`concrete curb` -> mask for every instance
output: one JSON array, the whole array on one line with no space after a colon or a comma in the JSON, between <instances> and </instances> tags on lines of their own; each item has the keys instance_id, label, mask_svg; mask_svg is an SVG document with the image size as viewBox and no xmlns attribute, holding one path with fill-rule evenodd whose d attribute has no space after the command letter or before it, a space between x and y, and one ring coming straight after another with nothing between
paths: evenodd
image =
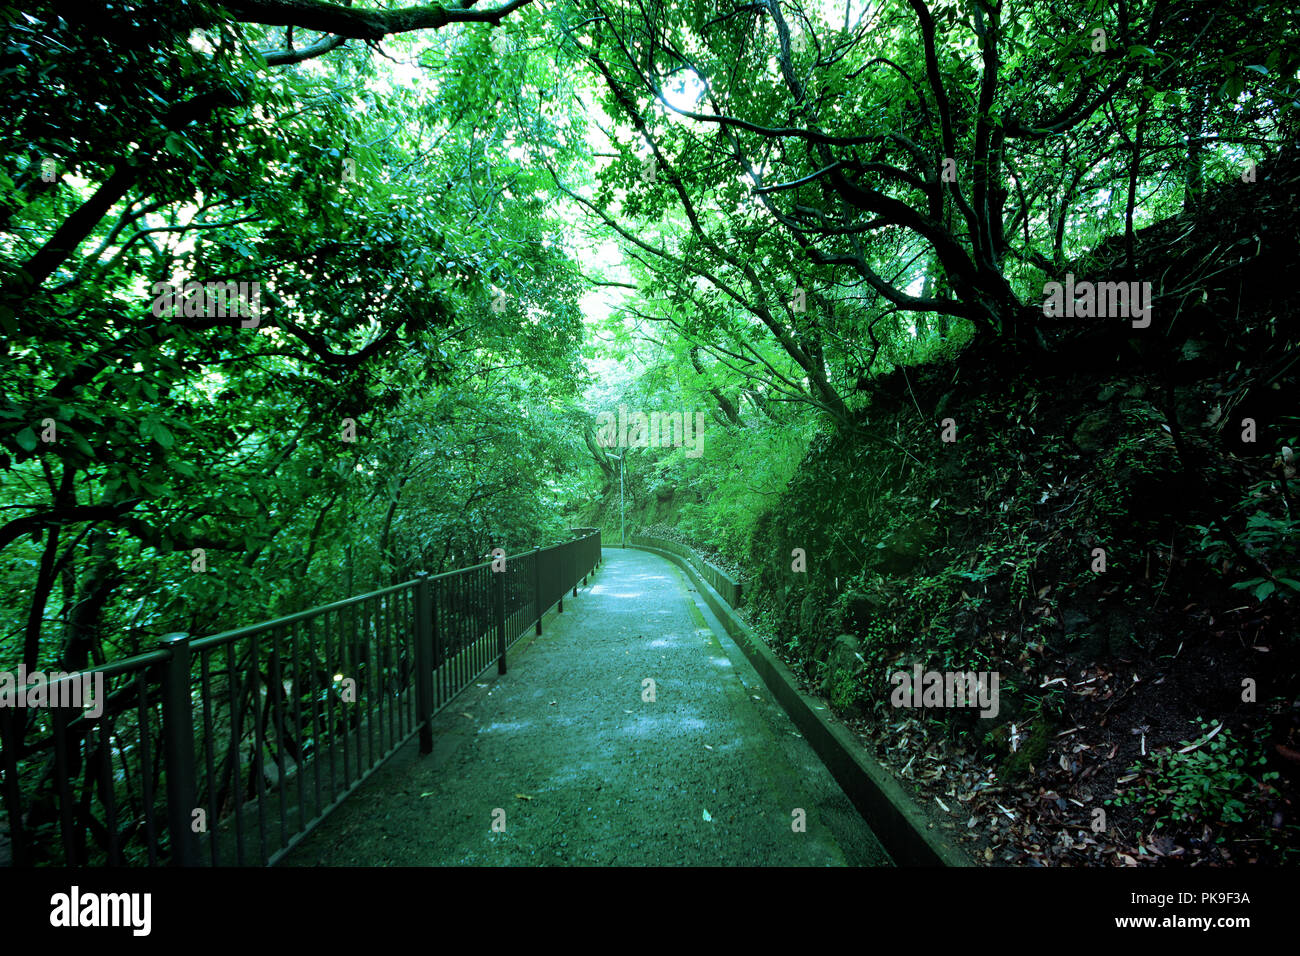
<instances>
[{"instance_id":1,"label":"concrete curb","mask_svg":"<svg viewBox=\"0 0 1300 956\"><path fill-rule=\"evenodd\" d=\"M813 698L801 691L793 674L752 629L747 626L686 558L658 548L628 542L630 546L665 557L683 569L732 638L750 660L777 701L782 705L896 863L902 866L973 866L964 853L929 827L931 823L890 773L872 756L864 751L844 728L835 723Z\"/></svg>"}]
</instances>

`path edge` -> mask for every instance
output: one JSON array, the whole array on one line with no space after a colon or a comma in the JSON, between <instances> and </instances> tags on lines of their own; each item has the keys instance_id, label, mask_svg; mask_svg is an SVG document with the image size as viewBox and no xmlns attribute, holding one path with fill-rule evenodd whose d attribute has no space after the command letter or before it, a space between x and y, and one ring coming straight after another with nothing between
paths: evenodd
<instances>
[{"instance_id":1,"label":"path edge","mask_svg":"<svg viewBox=\"0 0 1300 956\"><path fill-rule=\"evenodd\" d=\"M799 689L793 674L757 634L744 622L685 557L648 545L628 543L630 547L662 556L682 569L756 670L866 821L898 866L973 866L963 852L931 829L932 823L888 771L854 741L846 729L818 711L814 699Z\"/></svg>"}]
</instances>

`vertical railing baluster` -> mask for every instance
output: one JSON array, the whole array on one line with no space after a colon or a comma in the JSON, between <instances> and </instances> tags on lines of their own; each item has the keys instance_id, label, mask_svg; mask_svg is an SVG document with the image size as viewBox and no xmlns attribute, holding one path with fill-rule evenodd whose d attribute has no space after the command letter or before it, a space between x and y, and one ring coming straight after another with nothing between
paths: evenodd
<instances>
[{"instance_id":1,"label":"vertical railing baluster","mask_svg":"<svg viewBox=\"0 0 1300 956\"><path fill-rule=\"evenodd\" d=\"M281 646L281 627L272 628L272 646L271 659L268 669L270 673L267 700L268 706L275 706L276 763L277 777L276 790L279 813L280 845L277 849L284 847L288 842L286 777L287 769L285 760L284 705L284 687Z\"/></svg>"},{"instance_id":2,"label":"vertical railing baluster","mask_svg":"<svg viewBox=\"0 0 1300 956\"><path fill-rule=\"evenodd\" d=\"M377 698L376 705L378 715L376 733L380 760L386 752L384 740L385 723L387 710L385 700L387 695L386 684L386 669L387 651L384 637L385 597L377 598L374 613L374 624L375 648L378 665L376 671Z\"/></svg>"},{"instance_id":3,"label":"vertical railing baluster","mask_svg":"<svg viewBox=\"0 0 1300 956\"><path fill-rule=\"evenodd\" d=\"M343 682L331 680L331 699L336 693L339 697L338 704L342 727L342 753L343 785L344 791L351 787L351 767L349 743L350 731L346 703L342 698ZM346 680L348 676L345 669L347 659L346 650L346 627L344 610L337 611L339 647L339 662L336 674Z\"/></svg>"},{"instance_id":4,"label":"vertical railing baluster","mask_svg":"<svg viewBox=\"0 0 1300 956\"><path fill-rule=\"evenodd\" d=\"M376 755L376 744L381 757L383 750L383 650L380 635L380 621L382 598L376 598L370 604L370 625L367 629L367 646L371 661L371 668L374 672L370 683L373 688L374 697L368 710L370 721L373 725L373 740L369 768L374 766L378 759Z\"/></svg>"},{"instance_id":5,"label":"vertical railing baluster","mask_svg":"<svg viewBox=\"0 0 1300 956\"><path fill-rule=\"evenodd\" d=\"M234 642L225 644L226 650L227 678L230 691L230 716L231 744L228 752L233 790L233 804L235 813L236 855L239 867L245 865L246 853L243 822L244 800L241 742L243 723L243 714L241 705L242 685L236 667L236 653Z\"/></svg>"},{"instance_id":6,"label":"vertical railing baluster","mask_svg":"<svg viewBox=\"0 0 1300 956\"><path fill-rule=\"evenodd\" d=\"M104 823L108 836L108 866L122 866L114 777L112 769L112 719L106 710L97 721L99 774L105 817Z\"/></svg>"},{"instance_id":7,"label":"vertical railing baluster","mask_svg":"<svg viewBox=\"0 0 1300 956\"><path fill-rule=\"evenodd\" d=\"M411 587L404 595L403 630L411 635L410 640L409 657L412 662L412 668L414 671L415 650L417 633L415 627L415 607L416 597L415 588ZM415 687L414 683L411 690L407 697L407 705L405 709L406 721L404 732L408 732L417 726L417 713Z\"/></svg>"},{"instance_id":8,"label":"vertical railing baluster","mask_svg":"<svg viewBox=\"0 0 1300 956\"><path fill-rule=\"evenodd\" d=\"M495 583L495 601L498 656L498 675L507 674L506 649L505 600L505 576L507 572L503 570L494 573Z\"/></svg>"},{"instance_id":9,"label":"vertical railing baluster","mask_svg":"<svg viewBox=\"0 0 1300 956\"><path fill-rule=\"evenodd\" d=\"M377 694L376 702L378 751L381 759L386 750L384 741L386 682L386 644L383 637L385 614L385 598L377 598L372 616L377 664L376 672Z\"/></svg>"},{"instance_id":10,"label":"vertical railing baluster","mask_svg":"<svg viewBox=\"0 0 1300 956\"><path fill-rule=\"evenodd\" d=\"M370 652L369 628L366 618L369 602L353 603L353 634L356 651L358 673L362 675L359 680L358 733L357 748L358 754L357 775L358 781L373 761L373 750L371 709L375 700L371 687L373 664Z\"/></svg>"},{"instance_id":11,"label":"vertical railing baluster","mask_svg":"<svg viewBox=\"0 0 1300 956\"><path fill-rule=\"evenodd\" d=\"M457 642L455 650L455 669L452 690L453 695L459 692L463 685L463 674L465 666L466 637L474 626L470 623L472 612L469 600L469 578L473 576L471 572L465 575L457 575L455 579L457 593L460 599L457 604Z\"/></svg>"},{"instance_id":12,"label":"vertical railing baluster","mask_svg":"<svg viewBox=\"0 0 1300 956\"><path fill-rule=\"evenodd\" d=\"M365 608L365 624L362 630L363 644L367 667L367 703L364 713L366 721L366 738L369 751L369 759L364 768L368 770L376 764L374 735L377 721L376 712L379 694L376 687L377 675L377 642L372 641L372 636L377 630L375 619L377 598L357 606Z\"/></svg>"},{"instance_id":13,"label":"vertical railing baluster","mask_svg":"<svg viewBox=\"0 0 1300 956\"><path fill-rule=\"evenodd\" d=\"M466 639L464 645L461 673L456 686L458 692L468 685L470 674L473 670L473 654L478 636L478 627L479 609L474 596L478 593L480 572L470 572L467 576L465 588L467 594L466 613Z\"/></svg>"},{"instance_id":14,"label":"vertical railing baluster","mask_svg":"<svg viewBox=\"0 0 1300 956\"><path fill-rule=\"evenodd\" d=\"M432 697L432 673L433 649L429 642L433 635L432 618L431 583L427 572L421 570L416 576L415 642L417 718L420 729L420 754L431 754L433 745L432 730L433 702Z\"/></svg>"},{"instance_id":15,"label":"vertical railing baluster","mask_svg":"<svg viewBox=\"0 0 1300 956\"><path fill-rule=\"evenodd\" d=\"M291 664L291 675L290 684L293 701L295 755L295 774L298 785L298 823L295 833L303 830L312 817L308 816L306 797L305 745L303 736L301 699L302 695L301 664L299 653L299 637L300 622L294 622L290 627L289 635Z\"/></svg>"},{"instance_id":16,"label":"vertical railing baluster","mask_svg":"<svg viewBox=\"0 0 1300 956\"><path fill-rule=\"evenodd\" d=\"M386 596L382 605L383 636L382 643L382 673L381 703L386 702L388 741L382 748L385 754L392 748L396 740L394 720L398 702L401 698L389 699L392 687L397 687L400 694L400 669L397 664L398 658L393 651L394 602L401 598L402 591L395 591Z\"/></svg>"},{"instance_id":17,"label":"vertical railing baluster","mask_svg":"<svg viewBox=\"0 0 1300 956\"><path fill-rule=\"evenodd\" d=\"M313 707L314 719L318 719L319 725L316 729L316 740L314 748L318 759L323 759L322 746L328 751L329 773L328 802L333 803L338 788L333 718L333 669L330 664L331 650L331 632L328 612L315 619L320 621L320 633L323 691ZM316 641L314 626L313 628L313 646Z\"/></svg>"},{"instance_id":18,"label":"vertical railing baluster","mask_svg":"<svg viewBox=\"0 0 1300 956\"><path fill-rule=\"evenodd\" d=\"M253 680L252 693L254 712L254 741L253 770L256 780L257 808L261 857L262 865L267 865L270 855L267 850L265 766L265 730L262 685L258 648L259 633L249 637L249 644L251 664L250 671Z\"/></svg>"},{"instance_id":19,"label":"vertical railing baluster","mask_svg":"<svg viewBox=\"0 0 1300 956\"><path fill-rule=\"evenodd\" d=\"M140 756L142 809L144 814L145 834L150 866L156 866L158 859L158 836L156 819L151 735L149 731L149 713L147 671L142 669L136 672L134 681L137 694L137 739Z\"/></svg>"},{"instance_id":20,"label":"vertical railing baluster","mask_svg":"<svg viewBox=\"0 0 1300 956\"><path fill-rule=\"evenodd\" d=\"M315 616L306 621L306 630L304 642L311 665L309 671L307 687L311 695L310 707L312 732L311 757L314 781L315 815L319 815L323 804L321 794L322 778L321 759L322 761L320 721L320 704L316 681L317 669L316 665L317 657L315 643Z\"/></svg>"},{"instance_id":21,"label":"vertical railing baluster","mask_svg":"<svg viewBox=\"0 0 1300 956\"><path fill-rule=\"evenodd\" d=\"M65 865L80 865L85 862L78 851L79 841L77 837L73 814L73 801L70 783L70 771L67 750L67 714L63 708L51 708L51 714L53 726L56 788L59 794L61 832L64 845Z\"/></svg>"},{"instance_id":22,"label":"vertical railing baluster","mask_svg":"<svg viewBox=\"0 0 1300 956\"><path fill-rule=\"evenodd\" d=\"M409 663L412 675L419 674L415 667L415 645L416 641L415 618L415 588L411 587L402 592L402 601L401 616L397 626L399 635L409 635L409 640L403 636L403 651ZM416 728L416 681L412 677L409 689L404 695L405 702L402 711L402 721L399 725L403 736Z\"/></svg>"},{"instance_id":23,"label":"vertical railing baluster","mask_svg":"<svg viewBox=\"0 0 1300 956\"><path fill-rule=\"evenodd\" d=\"M395 593L393 602L390 606L390 640L395 642L394 663L395 684L398 689L393 709L396 713L396 734L392 739L394 744L415 726L408 719L416 691L416 671L414 667L414 633L413 618L407 615L408 595L413 594L413 588L406 588ZM405 677L403 677L403 661L405 661Z\"/></svg>"},{"instance_id":24,"label":"vertical railing baluster","mask_svg":"<svg viewBox=\"0 0 1300 956\"><path fill-rule=\"evenodd\" d=\"M491 660L489 656L497 642L497 574L489 568L485 570L481 583L484 599L484 605L488 610L486 626L479 634L479 642L476 648L476 658L472 676L477 677Z\"/></svg>"},{"instance_id":25,"label":"vertical railing baluster","mask_svg":"<svg viewBox=\"0 0 1300 956\"><path fill-rule=\"evenodd\" d=\"M205 650L200 652L200 682L202 701L204 750L207 775L208 807L207 833L209 845L209 856L214 867L220 865L217 834L217 787L215 767L214 742L211 707L210 664L210 651Z\"/></svg>"},{"instance_id":26,"label":"vertical railing baluster","mask_svg":"<svg viewBox=\"0 0 1300 956\"><path fill-rule=\"evenodd\" d=\"M200 863L198 845L191 823L196 800L192 702L190 681L191 657L188 633L174 632L164 636L158 644L170 652L162 672L162 729L164 741L168 819L172 866L195 866Z\"/></svg>"},{"instance_id":27,"label":"vertical railing baluster","mask_svg":"<svg viewBox=\"0 0 1300 956\"><path fill-rule=\"evenodd\" d=\"M430 604L432 627L433 664L435 679L435 695L432 705L435 712L448 698L446 691L447 676L444 669L445 656L443 652L442 629L439 618L440 609L445 614L447 600L438 601L438 594L442 587L442 579L438 579L430 589Z\"/></svg>"},{"instance_id":28,"label":"vertical railing baluster","mask_svg":"<svg viewBox=\"0 0 1300 956\"><path fill-rule=\"evenodd\" d=\"M364 651L366 646L363 640L363 628L361 622L361 605L355 603L350 606L352 611L351 617L352 623L351 635L352 665L356 675L356 706L353 710L356 721L356 775L358 783L364 772L366 740L362 732L362 726L365 721L367 734L369 727L366 710L370 703L370 695L368 689L368 674L370 664Z\"/></svg>"},{"instance_id":29,"label":"vertical railing baluster","mask_svg":"<svg viewBox=\"0 0 1300 956\"><path fill-rule=\"evenodd\" d=\"M467 686L472 679L478 676L487 664L486 654L490 646L495 643L496 623L496 574L489 568L483 572L479 583L484 600L481 606L489 609L488 627L481 629L477 634L472 672L467 678Z\"/></svg>"}]
</instances>

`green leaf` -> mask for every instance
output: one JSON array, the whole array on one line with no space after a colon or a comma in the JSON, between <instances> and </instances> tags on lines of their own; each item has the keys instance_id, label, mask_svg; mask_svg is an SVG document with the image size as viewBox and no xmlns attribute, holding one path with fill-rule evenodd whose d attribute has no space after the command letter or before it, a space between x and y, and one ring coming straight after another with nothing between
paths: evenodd
<instances>
[{"instance_id":1,"label":"green leaf","mask_svg":"<svg viewBox=\"0 0 1300 956\"><path fill-rule=\"evenodd\" d=\"M16 437L16 441L20 447L29 452L35 450L39 441L33 431L30 427L20 431Z\"/></svg>"},{"instance_id":2,"label":"green leaf","mask_svg":"<svg viewBox=\"0 0 1300 956\"><path fill-rule=\"evenodd\" d=\"M93 449L83 436L74 432L69 432L71 440L77 449L88 458L95 458Z\"/></svg>"},{"instance_id":3,"label":"green leaf","mask_svg":"<svg viewBox=\"0 0 1300 956\"><path fill-rule=\"evenodd\" d=\"M164 449L170 449L174 443L174 439L171 433L160 423L154 423L151 429L152 438Z\"/></svg>"}]
</instances>

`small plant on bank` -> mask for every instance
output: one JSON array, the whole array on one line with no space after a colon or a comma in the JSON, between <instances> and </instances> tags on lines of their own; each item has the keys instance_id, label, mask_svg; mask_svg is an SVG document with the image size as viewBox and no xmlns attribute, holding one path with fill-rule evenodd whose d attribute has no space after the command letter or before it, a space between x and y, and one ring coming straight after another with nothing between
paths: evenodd
<instances>
[{"instance_id":1,"label":"small plant on bank","mask_svg":"<svg viewBox=\"0 0 1300 956\"><path fill-rule=\"evenodd\" d=\"M1207 740L1213 729L1207 721L1197 718L1202 732L1197 741L1203 742L1194 750L1187 750L1197 742L1183 741L1178 751L1168 748L1154 754L1154 765L1144 770L1140 762L1130 767L1130 772L1143 775L1141 782L1108 802L1117 806L1141 805L1148 816L1153 816L1156 830L1171 824L1208 823L1242 823L1249 810L1247 801L1257 784L1249 769L1266 763L1264 756L1252 761L1243 745L1232 738L1230 730L1224 729ZM1279 776L1276 772L1262 774L1260 781L1266 784Z\"/></svg>"}]
</instances>

